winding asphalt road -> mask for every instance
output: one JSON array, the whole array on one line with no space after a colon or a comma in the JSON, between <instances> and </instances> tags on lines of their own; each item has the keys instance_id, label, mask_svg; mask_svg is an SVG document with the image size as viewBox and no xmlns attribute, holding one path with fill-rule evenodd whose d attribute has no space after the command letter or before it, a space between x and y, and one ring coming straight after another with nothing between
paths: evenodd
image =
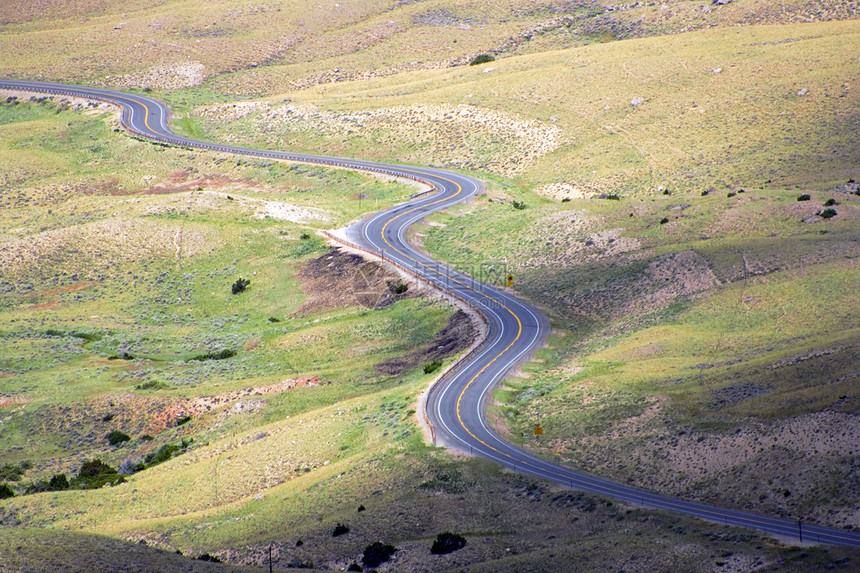
<instances>
[{"instance_id":1,"label":"winding asphalt road","mask_svg":"<svg viewBox=\"0 0 860 573\"><path fill-rule=\"evenodd\" d=\"M429 214L466 200L481 189L481 182L471 177L441 170L369 162L351 159L252 149L190 139L173 133L168 126L169 110L165 104L146 96L90 87L0 79L0 89L22 90L52 95L71 96L107 102L122 107L122 127L134 134L160 142L227 153L356 169L419 180L433 185L437 191L378 213L348 228L345 233L347 240L364 249L376 252L478 310L487 321L487 336L483 343L429 391L426 409L438 443L493 460L513 470L534 475L577 489L613 497L638 506L667 510L698 517L715 523L750 528L797 541L801 533L804 542L860 547L860 533L796 522L672 498L577 472L534 456L503 440L490 428L486 418L486 402L493 387L512 369L523 363L542 342L548 331L548 321L537 310L506 291L476 280L482 277L460 273L413 249L405 239L409 227Z\"/></svg>"}]
</instances>

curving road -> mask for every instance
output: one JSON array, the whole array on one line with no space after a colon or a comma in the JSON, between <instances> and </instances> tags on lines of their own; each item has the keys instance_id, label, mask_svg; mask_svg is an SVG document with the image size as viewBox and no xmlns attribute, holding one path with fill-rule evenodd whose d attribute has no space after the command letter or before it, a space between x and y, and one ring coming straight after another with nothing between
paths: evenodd
<instances>
[{"instance_id":1,"label":"curving road","mask_svg":"<svg viewBox=\"0 0 860 573\"><path fill-rule=\"evenodd\" d=\"M322 156L253 149L190 139L173 133L168 126L169 110L165 104L145 96L97 88L0 79L0 89L21 90L104 101L122 107L122 126L131 133L160 142L228 153L364 170L423 181L435 186L436 192L378 213L348 228L346 234L347 240L362 248L376 252L478 310L486 318L488 334L483 343L429 391L426 409L438 443L493 460L511 469L548 479L572 488L609 496L640 506L678 512L722 524L751 528L781 537L808 542L860 547L860 533L796 522L672 498L577 472L536 457L501 439L488 425L485 414L490 391L511 369L524 362L543 341L548 331L548 321L537 310L506 291L478 281L428 257L409 246L405 237L409 227L427 215L468 199L482 188L477 179L447 171Z\"/></svg>"}]
</instances>

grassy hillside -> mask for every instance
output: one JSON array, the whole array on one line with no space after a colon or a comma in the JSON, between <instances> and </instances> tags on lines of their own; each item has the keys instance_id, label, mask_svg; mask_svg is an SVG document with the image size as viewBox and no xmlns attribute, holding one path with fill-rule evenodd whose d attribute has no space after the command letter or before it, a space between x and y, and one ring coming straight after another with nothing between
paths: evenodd
<instances>
[{"instance_id":1,"label":"grassy hillside","mask_svg":"<svg viewBox=\"0 0 860 573\"><path fill-rule=\"evenodd\" d=\"M7 2L0 18L0 75L75 81L146 90L174 106L176 129L200 137L270 147L443 166L476 173L488 181L488 194L431 220L414 235L434 255L473 273L515 277L515 289L543 307L554 321L549 345L495 396L490 415L499 430L546 457L646 488L786 517L856 529L857 522L857 274L858 82L856 5L834 0L736 0L725 5L684 1L617 6L588 1L264 3L139 0L119 6L105 2ZM108 107L3 93L0 116L0 472L17 496L0 501L0 570L158 570L265 570L270 546L276 568L347 569L377 539L399 549L385 570L816 570L854 566L856 552L810 547L613 503L507 473L484 461L457 458L424 444L415 410L439 336L469 339L470 328L450 309L410 282L403 297L385 291L386 306L368 309L349 280L363 261L329 249L316 233L409 197L415 188L354 173L157 146L124 135ZM128 472L125 483L98 489L24 492L61 472L72 478L94 457ZM463 534L468 545L449 556L430 555L429 546L443 530ZM539 417L545 433L539 445L526 439ZM465 65L482 51L498 59L478 66ZM241 294L230 290L239 277L252 281ZM108 443L111 431L127 433L128 441ZM230 565L191 559L207 553Z\"/></svg>"},{"instance_id":2,"label":"grassy hillside","mask_svg":"<svg viewBox=\"0 0 860 573\"><path fill-rule=\"evenodd\" d=\"M75 80L117 86L174 89L198 85L209 80L215 92L270 94L319 84L374 77L387 77L418 69L434 69L466 64L481 52L504 56L723 26L843 20L857 17L857 6L843 0L789 0L776 5L766 0L736 0L725 5L679 0L622 4L600 1L506 0L502 2L431 0L408 2L369 0L358 2L311 2L303 0L204 2L197 0L138 0L120 5L100 0L86 0L72 4L55 0L37 3L15 0L5 3L0 23L1 74L19 77Z\"/></svg>"}]
</instances>

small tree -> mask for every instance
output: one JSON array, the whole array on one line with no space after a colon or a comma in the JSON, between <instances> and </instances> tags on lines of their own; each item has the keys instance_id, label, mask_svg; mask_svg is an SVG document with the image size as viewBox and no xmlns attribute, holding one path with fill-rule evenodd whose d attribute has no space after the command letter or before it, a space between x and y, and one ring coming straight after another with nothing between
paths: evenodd
<instances>
[{"instance_id":1,"label":"small tree","mask_svg":"<svg viewBox=\"0 0 860 573\"><path fill-rule=\"evenodd\" d=\"M5 499L10 498L15 496L15 492L5 483L0 483L0 499Z\"/></svg>"},{"instance_id":2,"label":"small tree","mask_svg":"<svg viewBox=\"0 0 860 573\"><path fill-rule=\"evenodd\" d=\"M495 57L489 54L483 53L478 55L472 59L469 65L472 66L478 65L494 61Z\"/></svg>"},{"instance_id":3,"label":"small tree","mask_svg":"<svg viewBox=\"0 0 860 573\"><path fill-rule=\"evenodd\" d=\"M105 436L111 446L116 446L131 440L131 437L127 434L119 430L113 430Z\"/></svg>"},{"instance_id":4,"label":"small tree","mask_svg":"<svg viewBox=\"0 0 860 573\"><path fill-rule=\"evenodd\" d=\"M375 568L383 563L388 562L397 550L394 546L377 541L366 547L363 553L363 557L362 561L365 567L371 568Z\"/></svg>"},{"instance_id":5,"label":"small tree","mask_svg":"<svg viewBox=\"0 0 860 573\"><path fill-rule=\"evenodd\" d=\"M341 523L337 523L334 528L332 532L332 537L337 537L345 534L351 531L347 525Z\"/></svg>"},{"instance_id":6,"label":"small tree","mask_svg":"<svg viewBox=\"0 0 860 573\"><path fill-rule=\"evenodd\" d=\"M240 277L237 281L234 282L231 288L233 294L235 295L245 291L247 287L250 283L250 280L246 279Z\"/></svg>"},{"instance_id":7,"label":"small tree","mask_svg":"<svg viewBox=\"0 0 860 573\"><path fill-rule=\"evenodd\" d=\"M55 474L50 480L48 484L48 491L60 491L69 489L70 485L67 477L64 473L62 474Z\"/></svg>"},{"instance_id":8,"label":"small tree","mask_svg":"<svg viewBox=\"0 0 860 573\"><path fill-rule=\"evenodd\" d=\"M431 548L431 553L439 555L451 553L460 549L466 545L466 539L459 535L448 532L437 534L437 537Z\"/></svg>"}]
</instances>

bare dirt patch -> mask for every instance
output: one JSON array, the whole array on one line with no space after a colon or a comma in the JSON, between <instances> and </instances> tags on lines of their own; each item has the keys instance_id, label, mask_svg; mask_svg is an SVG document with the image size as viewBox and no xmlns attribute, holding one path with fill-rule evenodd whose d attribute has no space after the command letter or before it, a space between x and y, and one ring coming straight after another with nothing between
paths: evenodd
<instances>
[{"instance_id":1,"label":"bare dirt patch","mask_svg":"<svg viewBox=\"0 0 860 573\"><path fill-rule=\"evenodd\" d=\"M307 315L347 306L363 305L375 308L387 305L402 299L419 295L413 285L408 285L402 277L378 263L367 261L359 255L347 252L338 247L333 247L328 253L309 261L299 273L303 291L310 297L293 312L297 315ZM407 285L407 291L398 293L396 288L400 285Z\"/></svg>"},{"instance_id":2,"label":"bare dirt patch","mask_svg":"<svg viewBox=\"0 0 860 573\"><path fill-rule=\"evenodd\" d=\"M36 409L32 422L39 427L40 431L61 436L67 440L70 447L73 442L92 444L100 443L108 431L118 428L134 436L144 434L157 435L167 429L177 426L177 420L183 416L197 417L207 413L219 411L225 416L258 409L265 404L261 397L303 387L320 385L320 380L316 376L293 379L287 379L275 384L252 387L206 396L186 398L128 393L101 397L76 405L43 405ZM24 399L8 398L11 405Z\"/></svg>"}]
</instances>

